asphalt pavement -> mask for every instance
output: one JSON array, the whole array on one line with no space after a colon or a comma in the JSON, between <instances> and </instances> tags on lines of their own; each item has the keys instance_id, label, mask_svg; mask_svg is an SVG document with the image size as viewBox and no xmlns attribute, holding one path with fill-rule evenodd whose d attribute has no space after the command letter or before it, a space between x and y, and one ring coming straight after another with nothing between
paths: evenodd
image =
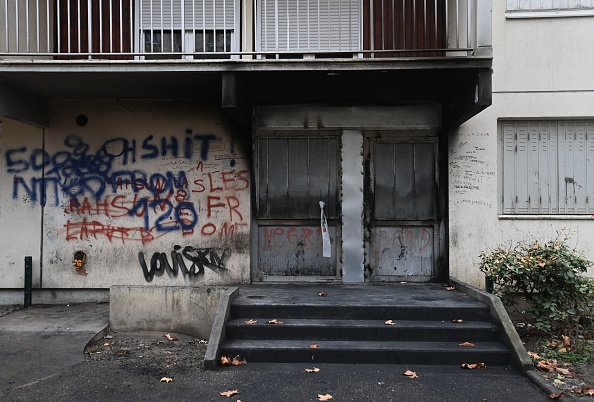
<instances>
[{"instance_id":1,"label":"asphalt pavement","mask_svg":"<svg viewBox=\"0 0 594 402\"><path fill-rule=\"evenodd\" d=\"M305 373L303 364L254 364L211 371L191 370L178 372L171 382L158 381L152 371L140 365L127 365L112 361L86 361L83 352L85 346L95 337L102 337L107 329L109 318L109 304L87 304L40 306L16 310L0 317L0 399L11 401L161 401L318 401L318 395L332 395L332 401L490 401L549 401L548 395L511 367L488 367L484 369L468 370L451 366L416 366L412 367L397 365L321 364L317 373ZM419 378L410 378L402 374L407 368L415 372ZM238 393L228 398L220 393L236 389Z\"/></svg>"}]
</instances>

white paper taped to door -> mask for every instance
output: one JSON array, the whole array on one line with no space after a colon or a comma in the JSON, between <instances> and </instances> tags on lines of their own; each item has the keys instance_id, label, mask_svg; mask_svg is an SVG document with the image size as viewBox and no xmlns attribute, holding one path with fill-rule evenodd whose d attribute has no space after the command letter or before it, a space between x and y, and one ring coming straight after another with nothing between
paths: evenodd
<instances>
[{"instance_id":1,"label":"white paper taped to door","mask_svg":"<svg viewBox=\"0 0 594 402\"><path fill-rule=\"evenodd\" d=\"M323 244L323 257L331 257L331 243L328 228L327 220L324 211L324 207L325 203L321 200L319 203L321 210L321 229Z\"/></svg>"}]
</instances>

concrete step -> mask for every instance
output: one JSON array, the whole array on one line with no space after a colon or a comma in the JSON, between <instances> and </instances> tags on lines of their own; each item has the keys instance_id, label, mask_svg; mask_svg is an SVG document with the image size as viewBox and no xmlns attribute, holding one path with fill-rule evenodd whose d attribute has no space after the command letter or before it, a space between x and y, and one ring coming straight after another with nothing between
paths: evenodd
<instances>
[{"instance_id":1,"label":"concrete step","mask_svg":"<svg viewBox=\"0 0 594 402\"><path fill-rule=\"evenodd\" d=\"M229 340L222 345L222 356L234 357L238 355L248 362L261 362L278 363L295 362L304 363L383 364L416 364L439 365L457 365L465 363L482 363L499 366L510 364L510 354L507 348L497 342L477 342L474 347L464 347L455 342L414 342L392 341L326 341L315 339L304 339L302 340ZM317 348L311 348L310 345L317 345Z\"/></svg>"},{"instance_id":2,"label":"concrete step","mask_svg":"<svg viewBox=\"0 0 594 402\"><path fill-rule=\"evenodd\" d=\"M489 320L490 316L489 308L485 304L477 302L459 306L444 304L440 306L414 305L361 305L339 304L286 304L276 303L268 305L234 302L231 306L231 316L252 318L265 317L304 318L317 318L330 319L334 318L347 319L386 320L391 319L395 321L400 320L419 320L442 321L450 322L455 319L461 319L465 321L474 321Z\"/></svg>"},{"instance_id":3,"label":"concrete step","mask_svg":"<svg viewBox=\"0 0 594 402\"><path fill-rule=\"evenodd\" d=\"M251 286L240 289L239 294L229 305L229 316L224 327L226 339L219 350L228 357L240 356L254 362L384 363L445 365L480 362L490 365L507 365L510 361L510 351L499 342L500 329L490 322L491 314L488 306L460 292L447 290L442 286L428 284L416 286L341 286L334 287L277 285L279 286ZM465 342L475 343L474 347L458 346ZM284 322L283 324L267 324L272 319ZM391 320L396 325L385 325L386 320ZM245 324L249 320L257 320L252 324ZM317 343L318 349L309 348Z\"/></svg>"},{"instance_id":4,"label":"concrete step","mask_svg":"<svg viewBox=\"0 0 594 402\"><path fill-rule=\"evenodd\" d=\"M313 319L273 317L285 323L279 325L267 324L272 318L259 317L254 324L246 324L247 319L235 318L228 321L226 327L226 334L229 339L255 340L260 339L305 339L367 341L373 340L382 341L411 341L424 342L429 341L474 342L495 342L499 340L499 327L487 321L465 321L461 323L455 323L443 321L393 320L394 325L387 325L384 320L353 320L331 319Z\"/></svg>"}]
</instances>

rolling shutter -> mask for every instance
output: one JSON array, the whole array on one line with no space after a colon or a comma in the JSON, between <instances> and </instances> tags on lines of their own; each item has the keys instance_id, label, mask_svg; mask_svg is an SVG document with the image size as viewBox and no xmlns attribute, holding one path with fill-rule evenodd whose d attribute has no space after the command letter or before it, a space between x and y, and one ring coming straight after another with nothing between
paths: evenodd
<instances>
[{"instance_id":1,"label":"rolling shutter","mask_svg":"<svg viewBox=\"0 0 594 402\"><path fill-rule=\"evenodd\" d=\"M191 30L210 29L219 29L232 30L235 26L235 15L238 9L234 0L140 0L140 23L141 29L166 30L173 29Z\"/></svg>"},{"instance_id":2,"label":"rolling shutter","mask_svg":"<svg viewBox=\"0 0 594 402\"><path fill-rule=\"evenodd\" d=\"M359 49L360 23L360 3L355 0L261 0L258 4L260 51L299 51L303 52L312 51L355 51Z\"/></svg>"}]
</instances>

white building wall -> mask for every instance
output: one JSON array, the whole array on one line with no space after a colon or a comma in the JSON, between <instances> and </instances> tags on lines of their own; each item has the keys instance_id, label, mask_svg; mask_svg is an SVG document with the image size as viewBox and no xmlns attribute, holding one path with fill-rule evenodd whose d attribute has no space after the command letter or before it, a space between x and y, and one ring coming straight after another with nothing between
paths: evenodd
<instances>
[{"instance_id":1,"label":"white building wall","mask_svg":"<svg viewBox=\"0 0 594 402\"><path fill-rule=\"evenodd\" d=\"M11 261L2 262L0 269L0 287L22 287L19 277L22 270L13 268L32 241L38 254L41 234L43 238L43 288L106 288L115 284L138 285L204 285L242 283L249 280L250 150L242 150L237 137L243 133L232 133L219 109L192 102L176 101L76 101L52 101L49 128L45 130L45 153L41 148L40 140L23 150L14 153L24 184L8 180L6 162L2 167L2 209L20 208L18 227L25 218L27 236L14 237L3 222L0 226L0 238L11 238L16 249L24 251L9 253ZM16 124L4 125L3 138L12 141L3 148L3 155L30 136L21 135ZM46 202L42 201L41 188L32 186L31 177L40 178L43 173L46 184ZM86 253L87 260L82 268L73 267L75 252ZM41 208L43 204L43 230L40 234ZM46 159L44 173L41 169L44 154Z\"/></svg>"},{"instance_id":2,"label":"white building wall","mask_svg":"<svg viewBox=\"0 0 594 402\"><path fill-rule=\"evenodd\" d=\"M24 259L27 255L32 257L33 265L33 286L38 286L40 281L40 259L42 210L37 200L25 194L19 194L15 197L13 193L13 184L16 173L29 182L35 175L31 172L14 173L18 168L14 163L19 150L28 150L41 148L43 137L42 130L26 124L3 118L0 124L0 250L0 287L7 288L24 288Z\"/></svg>"},{"instance_id":3,"label":"white building wall","mask_svg":"<svg viewBox=\"0 0 594 402\"><path fill-rule=\"evenodd\" d=\"M498 120L507 118L540 119L594 118L594 75L591 70L594 63L594 42L589 39L594 35L594 17L505 19L506 0L493 0L493 39L494 45L493 82L493 105L450 133L449 174L450 275L477 286L484 286L484 276L478 269L480 252L500 244L514 244L519 241L537 239L545 240L556 236L556 231L568 227L574 234L569 244L588 251L587 256L594 261L594 223L591 216L533 216L529 219L517 217L511 219L501 216L499 153L498 140ZM594 277L594 269L587 273Z\"/></svg>"}]
</instances>

